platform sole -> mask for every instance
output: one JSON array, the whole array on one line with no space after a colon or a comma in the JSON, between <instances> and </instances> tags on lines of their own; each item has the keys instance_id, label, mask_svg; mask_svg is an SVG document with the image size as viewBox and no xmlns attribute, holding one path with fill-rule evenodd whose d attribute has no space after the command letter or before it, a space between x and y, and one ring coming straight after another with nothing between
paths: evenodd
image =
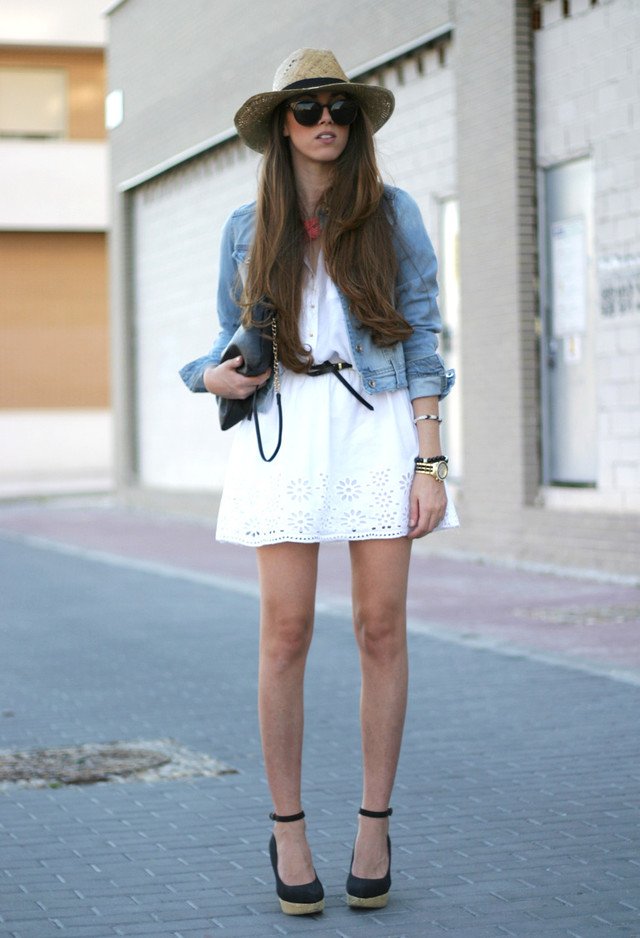
<instances>
[{"instance_id":1,"label":"platform sole","mask_svg":"<svg viewBox=\"0 0 640 938\"><path fill-rule=\"evenodd\" d=\"M377 909L385 907L387 904L389 896L389 892L378 896L368 898L364 898L347 895L347 902L350 907L355 908Z\"/></svg>"},{"instance_id":2,"label":"platform sole","mask_svg":"<svg viewBox=\"0 0 640 938\"><path fill-rule=\"evenodd\" d=\"M324 907L324 898L315 903L301 903L289 902L279 897L281 909L284 914L291 915L304 915L317 913L323 911Z\"/></svg>"}]
</instances>

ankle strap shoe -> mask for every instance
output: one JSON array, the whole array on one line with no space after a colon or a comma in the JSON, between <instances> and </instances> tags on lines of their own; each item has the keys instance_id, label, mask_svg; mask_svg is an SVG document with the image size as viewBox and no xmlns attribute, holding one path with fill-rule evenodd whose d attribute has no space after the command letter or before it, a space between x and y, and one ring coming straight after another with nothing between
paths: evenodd
<instances>
[{"instance_id":1,"label":"ankle strap shoe","mask_svg":"<svg viewBox=\"0 0 640 938\"><path fill-rule=\"evenodd\" d=\"M275 835L272 834L269 844L269 854L276 881L276 890L282 912L289 915L306 915L321 912L324 907L324 889L316 873L313 882L300 885L288 885L281 880L278 871L278 855ZM304 819L305 815L302 811L293 815L281 816L272 811L269 816L271 820L282 823L288 823Z\"/></svg>"},{"instance_id":2,"label":"ankle strap shoe","mask_svg":"<svg viewBox=\"0 0 640 938\"><path fill-rule=\"evenodd\" d=\"M387 834L388 866L387 873L381 878L363 878L353 875L353 865L355 846L352 852L350 871L347 879L346 888L348 905L353 908L378 909L387 905L391 884L390 869L391 865L391 843L390 838ZM374 818L386 818L392 816L392 807L382 812L369 811L360 807L359 814L365 817Z\"/></svg>"}]
</instances>

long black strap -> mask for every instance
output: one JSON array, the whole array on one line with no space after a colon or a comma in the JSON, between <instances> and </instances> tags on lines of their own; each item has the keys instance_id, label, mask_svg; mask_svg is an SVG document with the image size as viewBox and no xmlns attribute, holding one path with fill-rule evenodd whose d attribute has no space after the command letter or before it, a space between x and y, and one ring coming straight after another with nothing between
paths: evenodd
<instances>
[{"instance_id":1,"label":"long black strap","mask_svg":"<svg viewBox=\"0 0 640 938\"><path fill-rule=\"evenodd\" d=\"M259 426L258 411L256 403L257 399L257 391L253 393L252 410L252 414L255 425L258 446L261 458L266 462L271 462L276 456L281 446L283 431L283 422L281 398L280 391L276 392L276 400L278 412L278 437L276 446L272 454L268 459L265 455Z\"/></svg>"},{"instance_id":2,"label":"long black strap","mask_svg":"<svg viewBox=\"0 0 640 938\"><path fill-rule=\"evenodd\" d=\"M328 373L333 373L349 392L363 405L372 412L375 408L360 395L342 375L340 371L353 367L349 364L326 361L320 364L311 366L307 373L311 376L317 376ZM275 395L278 412L278 439L274 450L270 458L265 455L259 424L257 404L257 391L253 394L252 407L252 416L254 420L258 446L261 458L266 462L270 462L274 460L281 447L283 431L283 422L281 394L278 390Z\"/></svg>"},{"instance_id":3,"label":"long black strap","mask_svg":"<svg viewBox=\"0 0 640 938\"><path fill-rule=\"evenodd\" d=\"M322 364L312 365L308 370L309 376L317 376L328 373L333 373L338 379L356 399L368 409L373 411L374 407L362 397L342 375L341 371L352 367L350 363L324 361Z\"/></svg>"}]
</instances>

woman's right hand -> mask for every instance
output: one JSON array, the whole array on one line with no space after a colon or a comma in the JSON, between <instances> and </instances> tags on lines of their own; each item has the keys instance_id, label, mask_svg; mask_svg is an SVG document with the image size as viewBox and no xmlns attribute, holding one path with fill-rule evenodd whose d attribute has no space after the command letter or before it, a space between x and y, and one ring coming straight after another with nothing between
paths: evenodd
<instances>
[{"instance_id":1,"label":"woman's right hand","mask_svg":"<svg viewBox=\"0 0 640 938\"><path fill-rule=\"evenodd\" d=\"M247 399L259 387L265 384L271 374L271 368L260 375L250 377L239 373L237 369L243 365L242 355L233 359L230 359L214 367L208 367L204 372L203 381L207 391L228 399Z\"/></svg>"}]
</instances>

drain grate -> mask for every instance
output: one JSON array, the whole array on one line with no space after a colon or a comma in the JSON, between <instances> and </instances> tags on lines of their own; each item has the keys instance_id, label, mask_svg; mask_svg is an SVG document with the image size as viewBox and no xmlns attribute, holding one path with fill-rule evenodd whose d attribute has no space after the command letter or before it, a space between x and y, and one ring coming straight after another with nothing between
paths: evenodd
<instances>
[{"instance_id":1,"label":"drain grate","mask_svg":"<svg viewBox=\"0 0 640 938\"><path fill-rule=\"evenodd\" d=\"M203 753L195 752L170 739L141 741L116 741L100 744L85 744L71 747L49 748L15 751L0 751L0 788L15 785L22 787L55 787L106 782L155 781L193 777L213 777L238 771Z\"/></svg>"}]
</instances>

